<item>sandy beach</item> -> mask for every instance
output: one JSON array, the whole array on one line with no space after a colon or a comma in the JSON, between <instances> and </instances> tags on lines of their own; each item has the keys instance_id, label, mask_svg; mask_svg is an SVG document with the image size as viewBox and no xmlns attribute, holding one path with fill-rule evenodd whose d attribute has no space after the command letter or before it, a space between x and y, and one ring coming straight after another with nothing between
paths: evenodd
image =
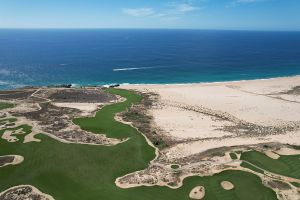
<instances>
[{"instance_id":1,"label":"sandy beach","mask_svg":"<svg viewBox=\"0 0 300 200\"><path fill-rule=\"evenodd\" d=\"M177 144L164 150L170 159L184 157L211 149L227 146L244 145L250 145L262 143L276 142L300 145L300 76L276 78L271 79L213 83L178 84L128 85L121 86L122 88L137 90L141 92L152 92L159 95L159 100L149 111L153 118L153 124L163 130L163 134L173 138L178 141L190 139L194 141Z\"/></svg>"}]
</instances>

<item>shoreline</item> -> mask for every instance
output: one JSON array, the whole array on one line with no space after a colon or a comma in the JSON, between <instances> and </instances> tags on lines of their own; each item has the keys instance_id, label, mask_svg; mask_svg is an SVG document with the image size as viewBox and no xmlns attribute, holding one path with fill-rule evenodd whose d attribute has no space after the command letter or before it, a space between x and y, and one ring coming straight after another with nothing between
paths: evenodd
<instances>
[{"instance_id":1,"label":"shoreline","mask_svg":"<svg viewBox=\"0 0 300 200\"><path fill-rule=\"evenodd\" d=\"M300 121L300 113L296 111L300 110L300 76L294 76L292 77L286 77L267 79L259 79L246 81L224 82L204 83L182 84L154 84L132 85L123 85L119 88L136 90L140 92L157 94L159 98L155 105L148 111L153 118L153 123L156 127L160 127L163 133L179 143L167 150L169 158L185 157L194 154L200 153L206 150L226 146L232 146L240 144L248 145L263 142L282 142L300 145L299 141ZM188 145L181 141L185 141L189 139L191 141Z\"/></svg>"},{"instance_id":2,"label":"shoreline","mask_svg":"<svg viewBox=\"0 0 300 200\"><path fill-rule=\"evenodd\" d=\"M236 83L244 82L261 81L265 81L272 80L277 79L275 80L281 79L285 79L296 78L300 77L300 73L299 75L286 76L274 77L266 78L258 79L260 78L254 79L248 79L227 81L223 81L205 82L196 82L178 83L120 83L120 86L144 86L142 85L149 86L169 85L172 86L191 85L206 85L217 84Z\"/></svg>"},{"instance_id":3,"label":"shoreline","mask_svg":"<svg viewBox=\"0 0 300 200\"><path fill-rule=\"evenodd\" d=\"M33 88L57 86L72 85L71 89L72 88L89 87L108 87L112 85L118 85L118 83L121 87L124 86L139 86L143 85L147 86L168 85L175 85L173 86L180 85L196 85L201 84L205 85L214 84L231 83L235 83L251 81L260 81L278 79L285 79L297 77L300 77L300 73L296 75L284 76L280 76L261 78L248 79L234 80L214 81L208 81L200 82L202 81L196 82L181 82L161 83L128 83L124 82L122 83L114 82L102 84L96 83L87 84L73 83L67 83L69 84L63 83L59 83L47 85L22 85L18 87L6 88L1 88L0 86L0 91L12 90L16 90L26 88L26 87Z\"/></svg>"}]
</instances>

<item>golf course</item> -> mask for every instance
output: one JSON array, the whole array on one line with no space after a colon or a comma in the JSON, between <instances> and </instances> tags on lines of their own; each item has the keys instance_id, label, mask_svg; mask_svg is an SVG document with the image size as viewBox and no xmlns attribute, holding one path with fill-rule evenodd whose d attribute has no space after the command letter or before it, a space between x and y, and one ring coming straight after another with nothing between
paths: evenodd
<instances>
[{"instance_id":1,"label":"golf course","mask_svg":"<svg viewBox=\"0 0 300 200\"><path fill-rule=\"evenodd\" d=\"M242 171L232 170L222 172L213 176L205 177L190 177L185 179L182 187L175 189L157 186L149 187L144 186L126 189L121 189L115 185L116 178L132 172L147 168L149 162L155 158L155 149L149 145L143 135L130 125L115 121L114 116L118 113L125 111L142 100L141 96L131 91L118 89L108 89L107 92L125 97L125 101L105 106L97 112L94 117L82 118L77 118L72 121L84 130L98 134L103 133L112 138L124 139L124 142L114 146L109 146L62 143L43 134L34 136L42 141L40 142L23 143L25 134L16 136L20 140L11 144L4 139L0 139L0 156L11 155L20 155L24 157L24 161L18 165L10 165L0 168L0 191L19 185L31 185L48 194L57 200L94 200L98 199L109 200L151 200L155 199L164 200L182 200L189 199L189 193L195 186L205 186L205 200L252 200L254 195L256 200L270 200L277 199L275 192L269 188L265 187L259 177L253 174ZM292 169L294 157L281 157L278 161L270 161L265 158L259 163L255 164L271 171L299 178L299 172ZM254 163L257 155L251 152L241 155L243 159ZM223 181L230 181L235 187L231 190L224 190L219 183ZM21 127L27 135L30 131L31 127L25 124ZM296 167L299 169L299 155ZM0 130L1 136L5 130ZM1 104L1 109L6 104Z\"/></svg>"},{"instance_id":2,"label":"golf course","mask_svg":"<svg viewBox=\"0 0 300 200\"><path fill-rule=\"evenodd\" d=\"M241 160L244 160L249 162L261 168L274 173L276 174L280 174L286 176L299 179L300 177L300 155L282 155L277 159L273 159L260 152L256 151L247 151L249 152L244 152L241 157Z\"/></svg>"}]
</instances>

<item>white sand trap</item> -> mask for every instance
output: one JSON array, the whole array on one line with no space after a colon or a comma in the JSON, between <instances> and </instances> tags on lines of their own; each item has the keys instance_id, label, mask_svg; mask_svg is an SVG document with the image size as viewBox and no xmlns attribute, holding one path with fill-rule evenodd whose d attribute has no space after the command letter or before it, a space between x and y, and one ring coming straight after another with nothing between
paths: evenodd
<instances>
[{"instance_id":1,"label":"white sand trap","mask_svg":"<svg viewBox=\"0 0 300 200\"><path fill-rule=\"evenodd\" d=\"M224 190L231 190L235 187L234 186L231 182L227 181L223 181L222 180L221 185Z\"/></svg>"},{"instance_id":2,"label":"white sand trap","mask_svg":"<svg viewBox=\"0 0 300 200\"><path fill-rule=\"evenodd\" d=\"M80 110L84 112L92 112L98 109L99 106L103 104L100 103L54 103L52 104L58 107L61 107L72 108Z\"/></svg>"},{"instance_id":3,"label":"white sand trap","mask_svg":"<svg viewBox=\"0 0 300 200\"><path fill-rule=\"evenodd\" d=\"M0 156L0 157L13 156L14 158L14 159L11 163L7 163L0 167L3 167L9 165L17 165L23 162L24 161L24 157L19 155L7 155L5 156Z\"/></svg>"},{"instance_id":4,"label":"white sand trap","mask_svg":"<svg viewBox=\"0 0 300 200\"><path fill-rule=\"evenodd\" d=\"M14 155L14 159L12 163L10 164L15 165L22 163L24 161L24 157L19 155Z\"/></svg>"},{"instance_id":5,"label":"white sand trap","mask_svg":"<svg viewBox=\"0 0 300 200\"><path fill-rule=\"evenodd\" d=\"M277 159L281 156L271 151L267 151L263 153L266 153L264 154L273 159Z\"/></svg>"},{"instance_id":6,"label":"white sand trap","mask_svg":"<svg viewBox=\"0 0 300 200\"><path fill-rule=\"evenodd\" d=\"M15 131L9 130L4 131L4 133L3 133L1 138L8 141L9 142L17 142L18 140L19 139L15 136L14 135L26 134L25 133L23 130L24 129L19 129L17 130L13 130Z\"/></svg>"},{"instance_id":7,"label":"white sand trap","mask_svg":"<svg viewBox=\"0 0 300 200\"><path fill-rule=\"evenodd\" d=\"M39 134L35 132L32 132L28 134L24 137L24 142L22 143L37 142L41 142L41 140L36 138L35 139L35 135Z\"/></svg>"},{"instance_id":8,"label":"white sand trap","mask_svg":"<svg viewBox=\"0 0 300 200\"><path fill-rule=\"evenodd\" d=\"M189 196L191 199L203 199L205 195L205 188L202 186L198 186L194 188L193 188L190 193Z\"/></svg>"},{"instance_id":9,"label":"white sand trap","mask_svg":"<svg viewBox=\"0 0 300 200\"><path fill-rule=\"evenodd\" d=\"M300 154L300 150L289 148L281 148L281 149L276 151L277 154L282 155L298 155Z\"/></svg>"},{"instance_id":10,"label":"white sand trap","mask_svg":"<svg viewBox=\"0 0 300 200\"><path fill-rule=\"evenodd\" d=\"M14 131L6 130L2 135L2 139L7 140L9 142L17 142L18 140L16 136L13 136Z\"/></svg>"},{"instance_id":11,"label":"white sand trap","mask_svg":"<svg viewBox=\"0 0 300 200\"><path fill-rule=\"evenodd\" d=\"M81 111L81 116L89 116L93 114L95 112L100 109L100 107L104 105L103 103L54 103L52 104L58 107L71 108L77 109Z\"/></svg>"}]
</instances>

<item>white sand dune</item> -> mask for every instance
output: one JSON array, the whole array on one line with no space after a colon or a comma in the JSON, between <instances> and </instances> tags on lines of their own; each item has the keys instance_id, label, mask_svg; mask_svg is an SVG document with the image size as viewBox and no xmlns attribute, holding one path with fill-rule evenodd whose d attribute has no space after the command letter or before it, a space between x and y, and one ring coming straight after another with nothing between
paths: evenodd
<instances>
[{"instance_id":1,"label":"white sand dune","mask_svg":"<svg viewBox=\"0 0 300 200\"><path fill-rule=\"evenodd\" d=\"M150 111L154 118L154 123L163 130L168 136L181 139L196 138L203 140L180 144L171 148L166 150L170 157L182 157L214 148L237 145L250 145L259 143L274 142L288 143L298 145L300 145L300 133L299 129L294 127L300 127L300 95L285 92L292 89L296 86L300 86L300 76L260 80L243 81L237 82L209 83L190 84L148 85L125 85L121 88L138 90L144 92L153 92L159 94L160 98L159 102ZM274 132L270 132L266 135L258 135L255 131L247 135L236 135L231 132L222 130L222 127L236 124L239 122L244 122L253 124L262 127L269 127L274 128ZM207 110L216 114L229 117L230 119L221 120L214 116L206 114ZM275 131L276 128L284 130L279 133ZM285 127L293 127L291 130ZM201 109L206 111L203 113Z\"/></svg>"}]
</instances>

